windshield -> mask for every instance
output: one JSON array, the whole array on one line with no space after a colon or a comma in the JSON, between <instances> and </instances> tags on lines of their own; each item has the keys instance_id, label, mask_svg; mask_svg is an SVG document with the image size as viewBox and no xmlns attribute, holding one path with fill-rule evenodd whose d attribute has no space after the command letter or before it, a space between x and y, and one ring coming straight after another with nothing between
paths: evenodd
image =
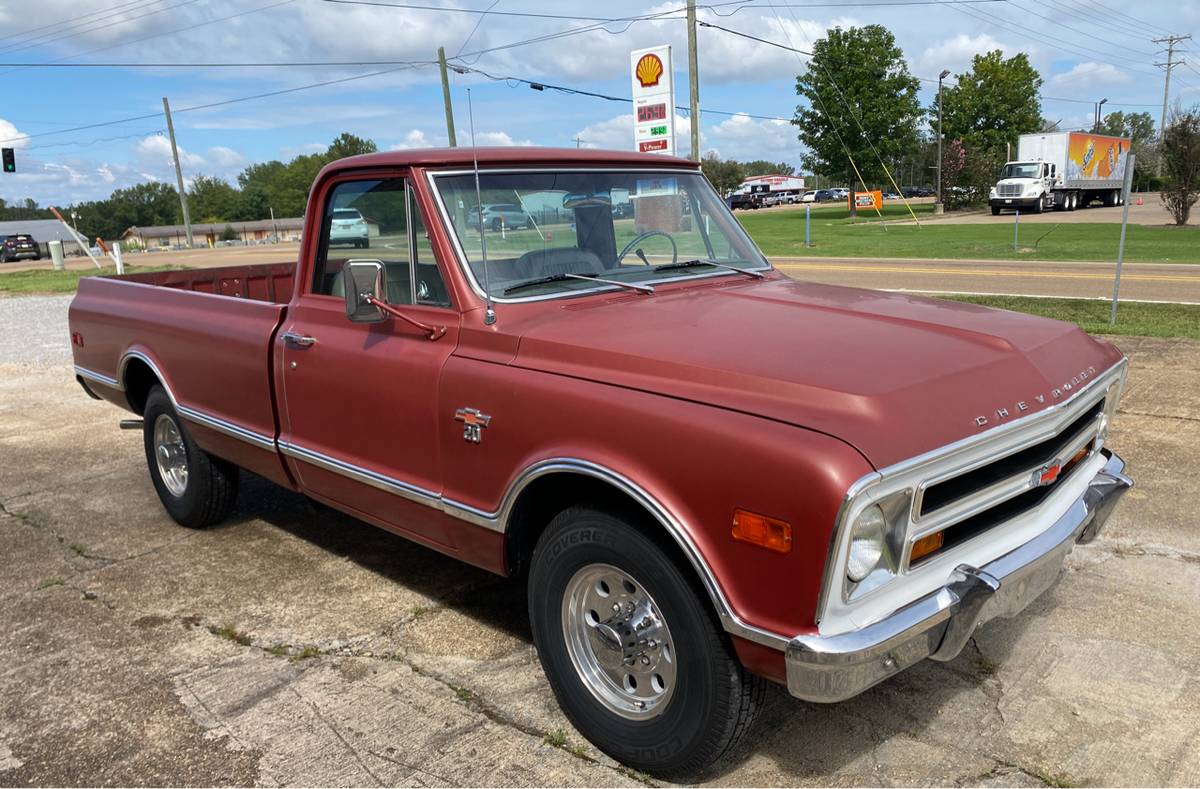
<instances>
[{"instance_id":1,"label":"windshield","mask_svg":"<svg viewBox=\"0 0 1200 789\"><path fill-rule=\"evenodd\" d=\"M1006 179L1011 178L1038 178L1040 170L1040 163L1009 163L1004 166L1001 177Z\"/></svg>"},{"instance_id":2,"label":"windshield","mask_svg":"<svg viewBox=\"0 0 1200 789\"><path fill-rule=\"evenodd\" d=\"M768 265L704 177L691 173L586 171L570 172L533 172L479 173L479 201L473 173L435 176L435 183L476 285L482 291L484 276L482 251L486 243L489 290L495 296L511 290L516 298L564 294L600 286L596 282L564 275L584 275L633 284L689 277L736 274L723 266L704 264L662 271L654 267L699 260L750 269L767 269ZM477 205L483 204L482 229Z\"/></svg>"}]
</instances>

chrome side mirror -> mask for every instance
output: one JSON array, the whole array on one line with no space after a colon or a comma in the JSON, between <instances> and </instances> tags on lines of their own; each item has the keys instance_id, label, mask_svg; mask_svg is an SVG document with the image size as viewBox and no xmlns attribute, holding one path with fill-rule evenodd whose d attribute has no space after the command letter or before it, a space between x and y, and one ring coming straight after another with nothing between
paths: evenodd
<instances>
[{"instance_id":1,"label":"chrome side mirror","mask_svg":"<svg viewBox=\"0 0 1200 789\"><path fill-rule=\"evenodd\" d=\"M369 323L377 323L385 320L384 313L377 304L367 302L368 297L377 303L386 303L386 270L381 260L349 260L344 265L341 274L345 300L346 317L352 322Z\"/></svg>"}]
</instances>

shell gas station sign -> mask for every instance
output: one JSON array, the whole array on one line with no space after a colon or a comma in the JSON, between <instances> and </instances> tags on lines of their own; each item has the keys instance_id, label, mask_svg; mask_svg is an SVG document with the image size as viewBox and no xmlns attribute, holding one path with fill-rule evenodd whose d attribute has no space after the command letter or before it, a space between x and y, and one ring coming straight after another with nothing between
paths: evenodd
<instances>
[{"instance_id":1,"label":"shell gas station sign","mask_svg":"<svg viewBox=\"0 0 1200 789\"><path fill-rule=\"evenodd\" d=\"M670 45L655 47L631 52L631 70L634 113L634 143L636 152L675 155L673 70Z\"/></svg>"}]
</instances>

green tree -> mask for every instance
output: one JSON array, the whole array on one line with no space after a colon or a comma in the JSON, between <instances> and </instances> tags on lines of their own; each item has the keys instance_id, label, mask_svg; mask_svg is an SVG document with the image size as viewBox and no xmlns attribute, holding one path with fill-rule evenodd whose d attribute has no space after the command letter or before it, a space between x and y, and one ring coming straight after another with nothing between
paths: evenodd
<instances>
[{"instance_id":1,"label":"green tree","mask_svg":"<svg viewBox=\"0 0 1200 789\"><path fill-rule=\"evenodd\" d=\"M733 160L723 160L714 152L710 151L702 158L701 165L703 173L722 196L727 195L738 187L745 176L741 164Z\"/></svg>"},{"instance_id":2,"label":"green tree","mask_svg":"<svg viewBox=\"0 0 1200 789\"><path fill-rule=\"evenodd\" d=\"M1135 154L1134 188L1138 191L1148 188L1153 180L1158 166L1158 147L1154 120L1149 112L1127 113L1116 111L1103 117L1099 133L1131 138L1130 150Z\"/></svg>"},{"instance_id":3,"label":"green tree","mask_svg":"<svg viewBox=\"0 0 1200 789\"><path fill-rule=\"evenodd\" d=\"M238 239L238 234L230 224L226 224L219 238L223 241L233 241Z\"/></svg>"},{"instance_id":4,"label":"green tree","mask_svg":"<svg viewBox=\"0 0 1200 789\"><path fill-rule=\"evenodd\" d=\"M785 175L794 175L795 169L793 166L784 162L774 163L764 160L753 160L740 164L744 173L744 177L751 177L761 175L772 175L776 174Z\"/></svg>"},{"instance_id":5,"label":"green tree","mask_svg":"<svg viewBox=\"0 0 1200 789\"><path fill-rule=\"evenodd\" d=\"M954 76L955 84L944 88L942 101L943 111L942 127L945 138L962 140L970 156L972 152L1002 149L1009 143L1015 144L1019 135L1039 131L1043 123L1039 95L1043 80L1023 52L1005 60L1000 49L973 57L971 70ZM936 129L937 106L936 100L928 112Z\"/></svg>"},{"instance_id":6,"label":"green tree","mask_svg":"<svg viewBox=\"0 0 1200 789\"><path fill-rule=\"evenodd\" d=\"M203 175L199 175L194 178L188 191L189 213L200 222L217 222L232 219L236 214L240 197L237 190L221 178Z\"/></svg>"},{"instance_id":7,"label":"green tree","mask_svg":"<svg viewBox=\"0 0 1200 789\"><path fill-rule=\"evenodd\" d=\"M1200 104L1186 111L1175 109L1163 133L1161 151L1165 176L1167 181L1161 197L1163 204L1172 215L1177 225L1186 225L1192 207L1200 196Z\"/></svg>"},{"instance_id":8,"label":"green tree","mask_svg":"<svg viewBox=\"0 0 1200 789\"><path fill-rule=\"evenodd\" d=\"M378 150L376 143L369 139L361 138L348 132L344 132L331 143L326 152L327 161L332 161L351 156L374 153Z\"/></svg>"},{"instance_id":9,"label":"green tree","mask_svg":"<svg viewBox=\"0 0 1200 789\"><path fill-rule=\"evenodd\" d=\"M858 28L835 28L815 43L807 71L797 77L796 92L809 103L798 106L793 121L799 130L799 139L809 148L802 160L808 169L842 179L843 183L853 184L859 181L855 166L865 186L877 186L885 181L883 162L893 162L915 146L921 111L917 96L919 81L912 76L891 31L877 24Z\"/></svg>"}]
</instances>

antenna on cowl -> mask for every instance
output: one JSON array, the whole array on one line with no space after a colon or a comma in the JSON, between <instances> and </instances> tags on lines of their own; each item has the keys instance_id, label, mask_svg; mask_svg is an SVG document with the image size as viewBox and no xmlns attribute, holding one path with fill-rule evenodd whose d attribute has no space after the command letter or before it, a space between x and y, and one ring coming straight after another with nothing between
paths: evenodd
<instances>
[{"instance_id":1,"label":"antenna on cowl","mask_svg":"<svg viewBox=\"0 0 1200 789\"><path fill-rule=\"evenodd\" d=\"M473 117L473 110L471 96L471 89L467 87L470 129L475 189L476 193L478 222L480 236L485 298L486 307L484 321L485 325L493 325L496 321L496 314L494 310L490 292L487 259L486 237L481 196L480 180Z\"/></svg>"}]
</instances>

